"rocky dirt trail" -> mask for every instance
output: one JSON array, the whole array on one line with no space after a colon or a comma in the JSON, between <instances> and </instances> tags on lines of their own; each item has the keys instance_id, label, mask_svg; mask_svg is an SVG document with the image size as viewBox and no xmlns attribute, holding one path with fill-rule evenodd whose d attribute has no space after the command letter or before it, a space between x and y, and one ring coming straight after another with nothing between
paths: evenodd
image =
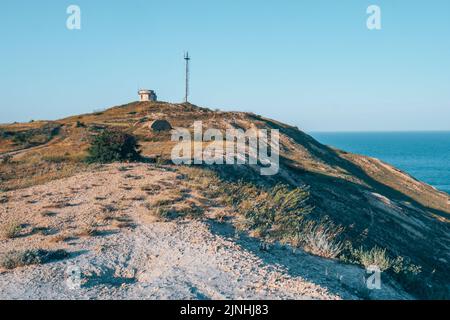
<instances>
[{"instance_id":1,"label":"rocky dirt trail","mask_svg":"<svg viewBox=\"0 0 450 320\"><path fill-rule=\"evenodd\" d=\"M358 299L363 298L386 299L406 299L411 298L393 284L383 283L382 290L368 291L364 286L365 271L360 268L343 264L313 256L281 246L275 246L267 251L261 251L258 240L236 233L231 224L221 223L208 218L207 212L217 208L207 208L205 218L170 221L160 221L151 214L151 208L166 195L171 195L183 189L177 173L172 170L142 164L124 165L101 166L96 172L79 174L73 177L26 189L6 193L7 201L1 205L0 216L1 223L13 220L22 222L24 228L17 238L0 240L0 252L38 248L50 250L64 249L71 253L67 259L41 265L29 266L0 272L0 299ZM95 232L86 232L87 228L95 227Z\"/></svg>"}]
</instances>

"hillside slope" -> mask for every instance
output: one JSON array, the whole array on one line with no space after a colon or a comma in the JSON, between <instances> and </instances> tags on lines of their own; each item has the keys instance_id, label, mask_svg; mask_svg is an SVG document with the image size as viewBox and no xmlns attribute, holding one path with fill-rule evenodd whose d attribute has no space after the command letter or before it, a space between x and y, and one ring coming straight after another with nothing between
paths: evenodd
<instances>
[{"instance_id":1,"label":"hillside slope","mask_svg":"<svg viewBox=\"0 0 450 320\"><path fill-rule=\"evenodd\" d=\"M8 192L8 211L0 210L0 220L6 220L8 215L13 215L29 225L20 238L0 242L0 251L6 251L12 247L19 250L37 247L48 250L64 249L71 253L68 259L41 265L18 269L0 275L0 299L244 299L359 299L363 298L386 299L407 299L411 297L391 284L384 285L382 290L371 293L364 289L364 269L305 254L301 251L291 252L287 247L277 246L268 252L260 250L260 242L235 231L232 225L215 219L216 211L225 209L214 204L203 205L205 213L203 220L164 221L147 208L168 196L183 192L185 198L198 202L204 200L193 190L189 192L177 172L145 163L125 166L115 165L98 167L92 172L84 173L21 191ZM68 270L79 267L81 278L81 289L67 286ZM96 233L89 235L83 233L86 227L95 224ZM162 187L150 195L142 190L149 190L149 185ZM40 215L45 209L53 211L54 215Z\"/></svg>"},{"instance_id":2,"label":"hillside slope","mask_svg":"<svg viewBox=\"0 0 450 320\"><path fill-rule=\"evenodd\" d=\"M8 190L26 187L62 177L66 177L91 168L79 162L84 156L89 143L89 136L106 128L115 128L126 131L138 137L144 156L169 160L174 143L170 141L170 133L156 133L148 131L148 124L155 119L166 119L175 127L191 128L193 122L201 120L206 128L226 129L230 127L246 129L255 128L281 130L281 170L275 181L271 178L255 177L268 183L282 182L294 186L309 186L312 205L316 208L312 214L319 220L327 216L335 224L345 227L343 237L350 240L355 248L362 246L368 249L375 247L386 248L391 257L402 257L422 267L422 276L430 286L437 286L432 291L448 291L449 286L450 236L449 229L450 199L448 194L441 192L378 160L341 151L321 144L296 128L253 114L238 112L216 112L188 104L142 103L136 102L92 114L76 116L52 122L38 122L27 124L17 124L1 126L1 153L13 155L13 160L0 166L1 189ZM249 168L235 168L241 177L254 176Z\"/></svg>"}]
</instances>

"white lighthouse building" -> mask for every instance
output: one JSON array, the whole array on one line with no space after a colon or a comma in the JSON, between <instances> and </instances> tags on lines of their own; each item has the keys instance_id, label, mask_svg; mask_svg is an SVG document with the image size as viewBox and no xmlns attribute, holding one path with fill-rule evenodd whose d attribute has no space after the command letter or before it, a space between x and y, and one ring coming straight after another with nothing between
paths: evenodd
<instances>
[{"instance_id":1,"label":"white lighthouse building","mask_svg":"<svg viewBox=\"0 0 450 320\"><path fill-rule=\"evenodd\" d=\"M152 101L157 101L157 97L156 93L152 90L141 89L143 90L139 90L138 92L140 99L141 102Z\"/></svg>"}]
</instances>

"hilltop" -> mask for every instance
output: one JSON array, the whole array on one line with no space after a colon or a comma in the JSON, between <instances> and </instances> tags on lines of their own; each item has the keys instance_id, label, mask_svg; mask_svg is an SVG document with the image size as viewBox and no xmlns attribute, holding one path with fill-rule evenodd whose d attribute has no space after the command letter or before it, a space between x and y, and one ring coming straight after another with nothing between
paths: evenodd
<instances>
[{"instance_id":1,"label":"hilltop","mask_svg":"<svg viewBox=\"0 0 450 320\"><path fill-rule=\"evenodd\" d=\"M251 113L214 111L189 104L173 104L161 102L134 102L91 114L75 116L55 121L40 121L0 126L0 151L4 159L0 167L1 208L0 222L5 223L15 217L25 225L18 238L0 240L1 252L14 248L76 248L80 253L74 260L84 264L94 258L97 268L88 282L92 284L91 294L100 284L128 296L152 295L141 287L136 288L135 283L155 283L157 269L170 267L172 273L164 275L156 287L167 289L164 297L230 298L239 295L222 287L225 277L242 268L242 283L235 283L229 290L249 288L251 282L261 283L262 293L254 288L241 295L247 298L273 297L284 298L380 298L441 297L448 293L449 285L450 238L449 234L450 196L379 160L338 150L321 144L297 128ZM151 132L147 124L158 119L168 120L173 127L190 128L195 121L202 121L205 127L225 130L230 127L244 129L278 129L280 133L280 173L274 177L262 177L246 166L186 168L170 164L170 153L174 145L169 132ZM227 190L248 182L268 194L279 184L308 191L308 204L315 209L310 213L310 221L324 222L339 235L332 240L343 244L342 258L324 259L316 256L324 254L302 246L294 254L292 241L279 241L274 230L268 232L272 249L257 250L264 238L256 228L239 228L239 222L243 219L240 207L226 201L230 196ZM108 128L113 128L132 134L138 139L146 163L128 165L88 165L83 162L92 136ZM345 252L369 252L383 247L387 261L403 261L389 267L400 269L386 276L387 284L381 292L365 292L358 284L365 271L356 264L364 264L363 253L358 262L352 257L345 257ZM184 279L181 270L194 267L194 262L183 260L189 257L216 259L221 254L227 262L221 261L205 270ZM51 272L40 265L30 273L18 268L14 277L22 282L51 277ZM89 216L99 229L93 245L79 234ZM160 259L161 251L171 250L171 238L182 262L179 271L168 258ZM156 211L169 205L181 218L175 219ZM0 296L13 297L19 293L5 286ZM0 275L2 285L12 280L11 273ZM178 283L179 295L166 288L170 283ZM223 266L237 270L210 274L208 270L223 270ZM262 284L271 277L280 278L269 287ZM55 211L54 219L41 214L46 210ZM95 260L92 253L94 244L101 253ZM123 259L123 263L108 262L108 257ZM137 246L126 256L127 245ZM242 265L242 259L250 259L250 265ZM336 272L345 278L339 281L334 277ZM142 261L144 254L153 263ZM49 232L36 232L36 228L43 228ZM205 244L197 248L196 243L203 240ZM119 269L128 275L114 274ZM274 265L281 265L281 270L272 269ZM131 287L124 293L120 286ZM219 186L212 195L210 188ZM194 234L194 230L200 230L201 236ZM262 276L250 280L256 273ZM57 284L50 282L48 290ZM113 216L104 218L107 211ZM185 241L186 247L178 248ZM182 286L184 280L190 284ZM214 279L207 281L201 277Z\"/></svg>"}]
</instances>

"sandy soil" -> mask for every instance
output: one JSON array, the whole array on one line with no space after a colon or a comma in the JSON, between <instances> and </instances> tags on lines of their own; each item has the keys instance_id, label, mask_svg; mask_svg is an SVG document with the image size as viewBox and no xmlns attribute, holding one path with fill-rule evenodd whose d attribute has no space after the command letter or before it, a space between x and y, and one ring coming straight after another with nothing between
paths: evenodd
<instances>
[{"instance_id":1,"label":"sandy soil","mask_svg":"<svg viewBox=\"0 0 450 320\"><path fill-rule=\"evenodd\" d=\"M195 194L185 188L175 171L142 164L124 166L118 165L104 166L96 172L86 173L26 189L5 193L7 201L0 206L0 222L19 221L24 227L18 238L0 240L0 252L38 248L51 250L64 249L71 253L69 259L36 266L31 266L0 272L0 299L358 299L363 298L386 299L406 299L411 298L388 280L383 281L382 290L368 291L364 285L365 271L357 267L345 265L280 246L275 246L263 252L258 241L236 232L231 224L218 222L207 217L218 208L206 207L205 218L194 220L160 221L151 213L155 203L166 195L182 192L193 201L200 201ZM160 190L150 192L148 186L160 186ZM86 230L94 226L95 234L87 234Z\"/></svg>"}]
</instances>

